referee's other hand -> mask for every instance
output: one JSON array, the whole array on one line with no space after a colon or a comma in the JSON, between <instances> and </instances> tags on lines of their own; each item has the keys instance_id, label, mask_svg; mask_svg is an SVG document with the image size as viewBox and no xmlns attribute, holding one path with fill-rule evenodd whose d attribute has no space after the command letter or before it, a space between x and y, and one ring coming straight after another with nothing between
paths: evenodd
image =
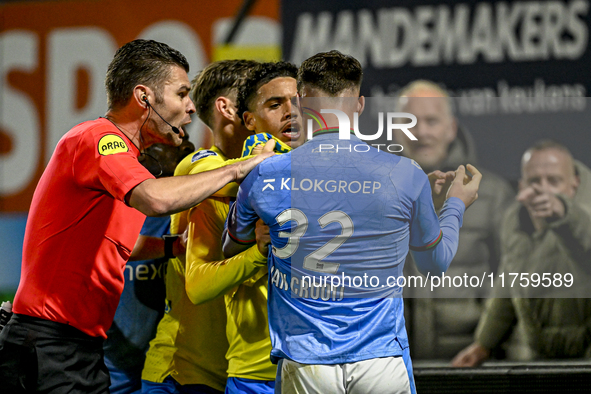
<instances>
[{"instance_id":1,"label":"referee's other hand","mask_svg":"<svg viewBox=\"0 0 591 394\"><path fill-rule=\"evenodd\" d=\"M467 209L478 197L478 193L480 182L482 178L482 174L471 164L467 164L467 169L472 175L471 177L466 174L466 168L461 164L455 172L455 177L448 191L447 198L456 197L463 201Z\"/></svg>"}]
</instances>

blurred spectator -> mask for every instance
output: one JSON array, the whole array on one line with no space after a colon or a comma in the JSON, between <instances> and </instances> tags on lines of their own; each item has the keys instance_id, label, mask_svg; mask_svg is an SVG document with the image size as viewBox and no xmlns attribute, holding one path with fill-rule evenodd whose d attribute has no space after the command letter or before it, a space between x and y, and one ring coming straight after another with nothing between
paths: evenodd
<instances>
[{"instance_id":1,"label":"blurred spectator","mask_svg":"<svg viewBox=\"0 0 591 394\"><path fill-rule=\"evenodd\" d=\"M476 288L452 288L446 287L432 292L428 289L412 288L405 289L405 296L411 351L414 359L450 359L460 350L472 342L475 329L483 309L482 299L487 297L485 290ZM461 164L477 164L475 146L469 133L459 126L453 114L451 100L443 89L433 82L420 80L411 83L401 91L401 111L411 113L417 117L417 124L411 131L418 141L411 141L400 133L397 142L405 147L402 154L416 161L426 173L438 170L446 172L455 169ZM511 203L514 193L510 185L500 177L479 167L482 174L478 200L465 213L462 225L458 251L447 272L448 276L464 275L481 277L483 273L497 271L499 260L499 231L503 212ZM405 275L419 275L414 264L405 264ZM443 200L434 202L437 212L441 207Z\"/></svg>"},{"instance_id":2,"label":"blurred spectator","mask_svg":"<svg viewBox=\"0 0 591 394\"><path fill-rule=\"evenodd\" d=\"M155 337L157 325L164 312L165 299L164 275L168 256L156 259L139 261L128 261L125 270L125 283L112 326L107 332L107 338L103 345L105 356L105 363L108 367L111 379L110 392L113 394L136 393L141 390L141 373L150 340ZM155 144L146 149L146 152L139 157L139 161L156 177L172 176L177 165L185 156L194 151L195 147L188 139L186 134L180 147L161 144ZM169 233L170 223L170 216L163 217L147 217L139 237L159 237Z\"/></svg>"},{"instance_id":3,"label":"blurred spectator","mask_svg":"<svg viewBox=\"0 0 591 394\"><path fill-rule=\"evenodd\" d=\"M570 153L564 146L552 141L542 141L526 151L523 156L521 168L522 174L516 203L508 210L501 230L502 254L500 272L526 273L529 277L532 273L571 274L576 282L588 283L589 277L591 246L591 171L580 162L574 161ZM491 351L505 339L517 323L517 346L512 349L526 349L520 353L512 353L512 357L521 359L591 357L591 300L587 298L536 298L555 290L546 286L530 286L516 288L520 293L513 293L514 298L494 298L490 300L478 326L475 342L454 357L453 365L462 367L477 366L490 356Z\"/></svg>"}]
</instances>

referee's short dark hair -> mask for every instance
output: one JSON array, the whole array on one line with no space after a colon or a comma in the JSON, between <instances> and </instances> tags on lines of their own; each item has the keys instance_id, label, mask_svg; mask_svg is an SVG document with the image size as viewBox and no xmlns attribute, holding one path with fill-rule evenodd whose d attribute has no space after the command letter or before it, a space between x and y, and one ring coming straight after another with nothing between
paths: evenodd
<instances>
[{"instance_id":1,"label":"referee's short dark hair","mask_svg":"<svg viewBox=\"0 0 591 394\"><path fill-rule=\"evenodd\" d=\"M192 81L191 96L196 108L196 112L200 119L209 127L213 130L213 106L216 99L221 96L228 96L235 95L233 98L236 103L238 92L245 83L249 73L257 66L258 62L253 60L237 59L235 60L224 60L212 63L200 72Z\"/></svg>"},{"instance_id":2,"label":"referee's short dark hair","mask_svg":"<svg viewBox=\"0 0 591 394\"><path fill-rule=\"evenodd\" d=\"M298 71L297 82L298 93L301 92L304 85L318 89L326 93L331 96L337 96L340 92L350 89L359 89L361 85L363 77L363 73L362 68L358 60L351 56L343 54L335 49L331 51L319 53L305 60L300 66Z\"/></svg>"},{"instance_id":3,"label":"referee's short dark hair","mask_svg":"<svg viewBox=\"0 0 591 394\"><path fill-rule=\"evenodd\" d=\"M272 62L262 63L255 67L245 82L245 83L241 89L239 89L237 102L238 110L238 114L242 120L244 112L253 110L254 109L252 105L258 90L266 84L276 78L283 77L290 77L296 79L298 68L293 64L288 62L280 61L278 62Z\"/></svg>"},{"instance_id":4,"label":"referee's short dark hair","mask_svg":"<svg viewBox=\"0 0 591 394\"><path fill-rule=\"evenodd\" d=\"M133 94L133 89L140 84L146 85L154 91L156 104L163 102L162 91L165 81L170 77L171 66L176 65L189 72L189 65L187 59L178 51L163 43L152 40L137 39L120 47L108 67L105 82L109 110L116 110L126 106Z\"/></svg>"}]
</instances>

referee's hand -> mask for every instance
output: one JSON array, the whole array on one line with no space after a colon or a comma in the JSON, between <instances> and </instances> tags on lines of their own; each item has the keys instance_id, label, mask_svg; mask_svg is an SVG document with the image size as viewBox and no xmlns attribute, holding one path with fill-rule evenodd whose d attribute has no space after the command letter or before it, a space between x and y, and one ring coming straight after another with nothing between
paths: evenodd
<instances>
[{"instance_id":1,"label":"referee's hand","mask_svg":"<svg viewBox=\"0 0 591 394\"><path fill-rule=\"evenodd\" d=\"M244 179L252 169L253 169L264 160L274 155L273 149L275 146L275 140L268 140L260 152L255 156L247 160L231 165L231 166L235 168L235 181L240 181Z\"/></svg>"},{"instance_id":2,"label":"referee's hand","mask_svg":"<svg viewBox=\"0 0 591 394\"><path fill-rule=\"evenodd\" d=\"M447 198L454 197L460 198L464 203L467 209L478 197L478 193L480 182L482 178L482 174L473 165L469 164L466 167L472 175L472 178L466 174L466 168L461 164L455 172L455 177L448 191Z\"/></svg>"}]
</instances>

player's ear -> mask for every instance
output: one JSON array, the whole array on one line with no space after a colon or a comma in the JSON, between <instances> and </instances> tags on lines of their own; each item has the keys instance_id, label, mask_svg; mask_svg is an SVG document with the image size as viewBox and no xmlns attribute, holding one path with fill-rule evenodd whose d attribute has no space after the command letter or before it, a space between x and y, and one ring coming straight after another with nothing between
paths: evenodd
<instances>
[{"instance_id":1,"label":"player's ear","mask_svg":"<svg viewBox=\"0 0 591 394\"><path fill-rule=\"evenodd\" d=\"M365 98L364 96L360 96L358 99L357 109L358 115L361 115L363 112L365 105Z\"/></svg>"},{"instance_id":2,"label":"player's ear","mask_svg":"<svg viewBox=\"0 0 591 394\"><path fill-rule=\"evenodd\" d=\"M133 93L133 102L140 107L147 109L149 100L153 93L151 89L144 85L140 85L135 86Z\"/></svg>"},{"instance_id":3,"label":"player's ear","mask_svg":"<svg viewBox=\"0 0 591 394\"><path fill-rule=\"evenodd\" d=\"M245 125L248 130L253 131L256 129L256 120L253 113L249 111L245 111L243 115L243 120Z\"/></svg>"},{"instance_id":4,"label":"player's ear","mask_svg":"<svg viewBox=\"0 0 591 394\"><path fill-rule=\"evenodd\" d=\"M294 98L291 99L292 107L292 113L294 113L301 117L302 115L303 117L301 102L301 97L299 91Z\"/></svg>"},{"instance_id":5,"label":"player's ear","mask_svg":"<svg viewBox=\"0 0 591 394\"><path fill-rule=\"evenodd\" d=\"M231 100L225 97L221 96L215 100L214 104L217 111L224 117L228 120L233 122L236 118L235 119L236 113L236 109Z\"/></svg>"}]
</instances>

